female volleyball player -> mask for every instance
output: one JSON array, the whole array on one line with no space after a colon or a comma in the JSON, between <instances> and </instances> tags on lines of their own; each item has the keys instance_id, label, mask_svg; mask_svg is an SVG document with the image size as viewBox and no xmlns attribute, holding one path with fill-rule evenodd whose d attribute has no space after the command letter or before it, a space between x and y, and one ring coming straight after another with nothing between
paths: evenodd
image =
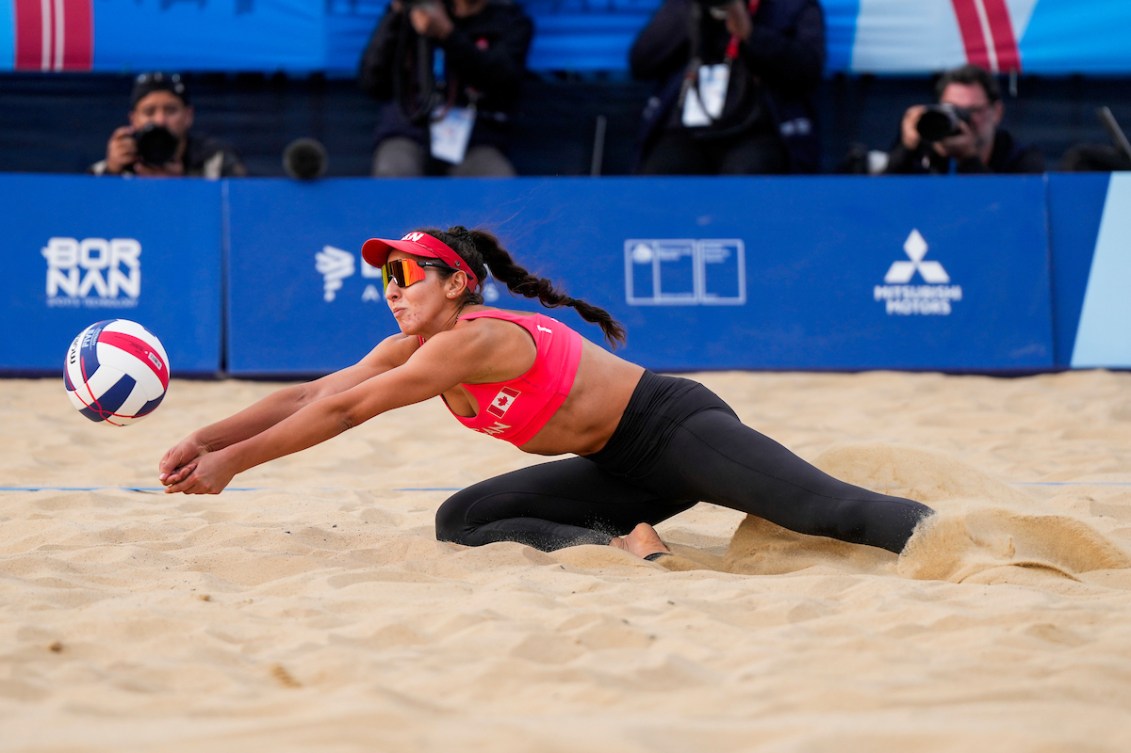
<instances>
[{"instance_id":1,"label":"female volleyball player","mask_svg":"<svg viewBox=\"0 0 1131 753\"><path fill-rule=\"evenodd\" d=\"M511 312L482 306L481 285L488 271L515 293L538 300L547 307L568 306L601 328L610 343L624 342L624 330L605 310L566 295L519 266L490 233L457 228L413 231L400 240L366 240L361 253L367 262L384 270L386 301L402 332L385 339L358 363L306 384L285 387L226 419L196 431L170 449L160 462L160 477L168 492L217 494L241 471L321 442L387 411L439 395L460 423L539 455L574 455L484 480L451 496L437 511L436 530L440 539L472 546L510 540L546 550L581 544L609 544L653 560L669 551L651 526L704 500L757 516L792 530L901 552L915 526L933 511L918 502L865 490L833 478L743 423L725 402L696 381L655 374L583 339L577 332L544 315Z\"/></svg>"}]
</instances>

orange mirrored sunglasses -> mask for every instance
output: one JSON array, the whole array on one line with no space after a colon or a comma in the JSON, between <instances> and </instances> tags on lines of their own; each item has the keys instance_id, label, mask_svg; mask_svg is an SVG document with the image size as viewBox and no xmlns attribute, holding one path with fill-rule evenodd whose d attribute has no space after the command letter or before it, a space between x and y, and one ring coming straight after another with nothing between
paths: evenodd
<instances>
[{"instance_id":1,"label":"orange mirrored sunglasses","mask_svg":"<svg viewBox=\"0 0 1131 753\"><path fill-rule=\"evenodd\" d=\"M448 265L438 261L420 261L410 258L404 258L388 261L382 268L383 285L387 288L391 279L401 288L406 288L425 279L425 268L432 267L451 269Z\"/></svg>"}]
</instances>

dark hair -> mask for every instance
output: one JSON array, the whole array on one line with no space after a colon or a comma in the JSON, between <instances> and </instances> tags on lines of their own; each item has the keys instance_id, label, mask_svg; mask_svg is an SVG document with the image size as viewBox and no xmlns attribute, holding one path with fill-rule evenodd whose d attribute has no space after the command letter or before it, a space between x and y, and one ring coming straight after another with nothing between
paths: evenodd
<instances>
[{"instance_id":1,"label":"dark hair","mask_svg":"<svg viewBox=\"0 0 1131 753\"><path fill-rule=\"evenodd\" d=\"M454 226L445 231L428 227L420 230L442 241L454 250L469 266L481 283L486 280L488 269L494 278L505 285L513 293L529 298L537 298L543 306L551 308L565 306L574 308L583 319L600 326L607 341L614 346L625 342L626 334L622 325L603 309L564 294L555 288L549 280L533 275L517 264L492 233L481 230L469 230L462 226ZM467 291L463 304L481 304L483 300L482 293ZM449 277L454 271L440 270Z\"/></svg>"},{"instance_id":2,"label":"dark hair","mask_svg":"<svg viewBox=\"0 0 1131 753\"><path fill-rule=\"evenodd\" d=\"M990 103L1001 101L1001 91L1000 86L996 78L983 68L972 64L966 64L942 74L936 84L936 97L941 97L946 87L953 83L965 85L978 85L983 89Z\"/></svg>"}]
</instances>

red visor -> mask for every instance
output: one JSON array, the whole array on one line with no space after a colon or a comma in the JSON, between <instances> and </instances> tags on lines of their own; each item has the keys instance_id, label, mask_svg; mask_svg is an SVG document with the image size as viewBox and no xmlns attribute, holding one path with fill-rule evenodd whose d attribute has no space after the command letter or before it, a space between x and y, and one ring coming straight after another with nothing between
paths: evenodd
<instances>
[{"instance_id":1,"label":"red visor","mask_svg":"<svg viewBox=\"0 0 1131 753\"><path fill-rule=\"evenodd\" d=\"M433 258L437 259L454 269L465 272L468 279L468 290L475 291L480 281L466 262L449 246L431 235L421 232L410 232L400 240L393 240L374 238L365 241L362 247L362 255L365 261L371 265L380 268L384 266L390 253L395 249L414 256Z\"/></svg>"}]
</instances>

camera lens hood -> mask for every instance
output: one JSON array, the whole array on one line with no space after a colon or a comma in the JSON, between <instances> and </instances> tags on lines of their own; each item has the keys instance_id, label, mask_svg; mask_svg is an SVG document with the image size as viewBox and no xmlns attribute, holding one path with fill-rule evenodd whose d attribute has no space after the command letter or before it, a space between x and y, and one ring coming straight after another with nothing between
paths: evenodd
<instances>
[{"instance_id":1,"label":"camera lens hood","mask_svg":"<svg viewBox=\"0 0 1131 753\"><path fill-rule=\"evenodd\" d=\"M164 126L158 124L150 123L135 132L134 137L136 141L139 158L144 164L155 166L163 165L170 161L176 153L178 145L178 139Z\"/></svg>"}]
</instances>

